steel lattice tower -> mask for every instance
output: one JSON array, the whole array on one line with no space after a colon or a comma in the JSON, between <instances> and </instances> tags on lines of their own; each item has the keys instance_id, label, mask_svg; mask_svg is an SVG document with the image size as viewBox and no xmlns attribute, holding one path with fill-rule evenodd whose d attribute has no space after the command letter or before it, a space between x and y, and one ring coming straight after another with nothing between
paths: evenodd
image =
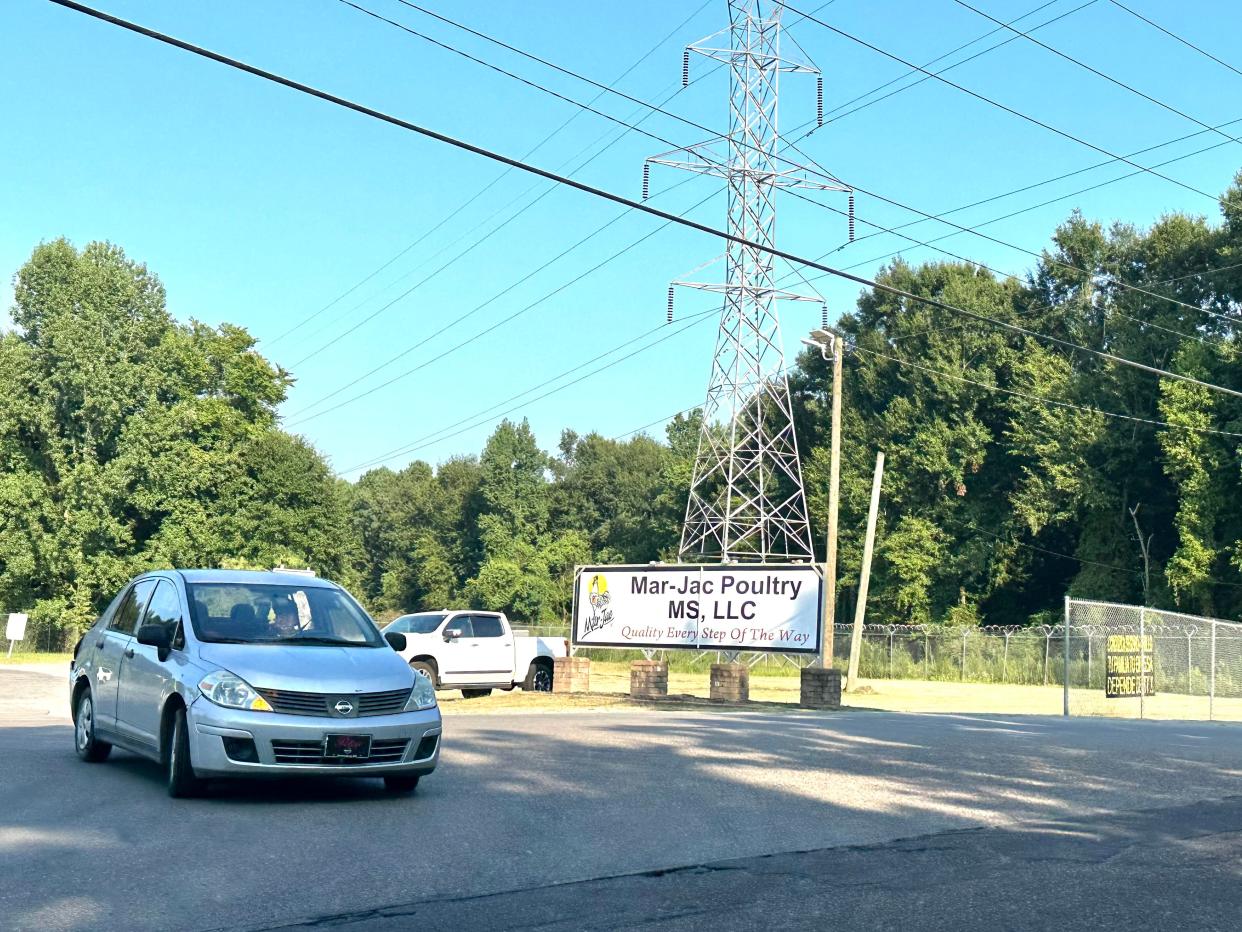
<instances>
[{"instance_id":1,"label":"steel lattice tower","mask_svg":"<svg viewBox=\"0 0 1242 932\"><path fill-rule=\"evenodd\" d=\"M813 558L812 541L777 311L777 300L823 301L818 295L789 292L776 287L772 256L761 249L730 243L725 254L726 272L724 284L677 281L675 285L722 293L724 298L680 548L679 558L760 561ZM688 80L690 52L727 63L730 69L730 135L649 158L649 162L717 176L727 181L729 233L762 245L774 245L776 212L773 197L778 187L798 187L847 192L848 188L829 174L790 162L778 153L778 85L781 72L820 73L810 61L780 57L782 6L761 0L728 0L730 26L687 48L683 62L683 84Z\"/></svg>"}]
</instances>

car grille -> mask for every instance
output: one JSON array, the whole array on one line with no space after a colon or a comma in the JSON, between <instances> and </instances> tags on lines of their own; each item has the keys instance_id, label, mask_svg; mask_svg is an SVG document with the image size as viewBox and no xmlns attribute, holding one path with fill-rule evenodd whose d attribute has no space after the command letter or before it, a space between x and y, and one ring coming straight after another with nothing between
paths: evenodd
<instances>
[{"instance_id":1,"label":"car grille","mask_svg":"<svg viewBox=\"0 0 1242 932\"><path fill-rule=\"evenodd\" d=\"M325 716L329 715L329 700L341 698L340 694L329 695L325 694L266 689L258 689L258 693L278 712L293 714ZM348 697L358 702L358 716L393 714L403 711L411 691L407 689L358 694Z\"/></svg>"},{"instance_id":2,"label":"car grille","mask_svg":"<svg viewBox=\"0 0 1242 932\"><path fill-rule=\"evenodd\" d=\"M304 764L315 765L352 766L367 764L399 763L403 758L409 743L408 739L385 739L372 741L370 757L363 759L339 758L323 758L323 742L273 740L271 744L276 764Z\"/></svg>"}]
</instances>

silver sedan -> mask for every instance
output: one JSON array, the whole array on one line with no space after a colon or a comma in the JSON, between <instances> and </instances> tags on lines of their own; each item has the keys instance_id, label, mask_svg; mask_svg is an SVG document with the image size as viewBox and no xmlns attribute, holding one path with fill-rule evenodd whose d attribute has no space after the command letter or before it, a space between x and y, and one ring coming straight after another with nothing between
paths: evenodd
<instances>
[{"instance_id":1,"label":"silver sedan","mask_svg":"<svg viewBox=\"0 0 1242 932\"><path fill-rule=\"evenodd\" d=\"M116 745L161 763L171 796L199 795L210 777L381 776L391 791L410 792L437 765L442 725L431 682L401 660L402 634L385 636L344 588L306 574L206 570L170 570L144 574L129 582L77 645L70 670L70 694L77 754L85 761L102 762Z\"/></svg>"}]
</instances>

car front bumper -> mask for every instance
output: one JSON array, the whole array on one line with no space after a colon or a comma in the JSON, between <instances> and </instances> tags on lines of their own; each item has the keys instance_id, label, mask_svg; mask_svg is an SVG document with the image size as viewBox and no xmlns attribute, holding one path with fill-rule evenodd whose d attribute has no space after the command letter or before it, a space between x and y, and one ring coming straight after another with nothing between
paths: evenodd
<instances>
[{"instance_id":1,"label":"car front bumper","mask_svg":"<svg viewBox=\"0 0 1242 932\"><path fill-rule=\"evenodd\" d=\"M188 709L190 755L195 773L200 776L370 776L419 775L433 772L438 762L442 724L439 708L349 719L226 709L199 697ZM311 758L314 746L321 747L327 734L371 735L374 756L377 746L390 749L405 740L404 751L395 756L390 751L382 762L367 760L337 762ZM252 740L258 761L235 760L226 749L225 738ZM296 763L288 752L291 747L298 747Z\"/></svg>"}]
</instances>

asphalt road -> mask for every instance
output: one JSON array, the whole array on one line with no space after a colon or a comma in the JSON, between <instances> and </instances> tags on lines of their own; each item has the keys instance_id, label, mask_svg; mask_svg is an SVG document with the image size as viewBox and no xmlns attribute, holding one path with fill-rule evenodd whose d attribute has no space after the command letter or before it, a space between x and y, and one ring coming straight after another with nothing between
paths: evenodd
<instances>
[{"instance_id":1,"label":"asphalt road","mask_svg":"<svg viewBox=\"0 0 1242 932\"><path fill-rule=\"evenodd\" d=\"M308 784L218 784L208 800L175 801L165 797L155 765L119 753L102 765L81 764L73 755L60 680L0 668L0 927L18 929L207 929L598 928L738 929L816 927L997 929L1096 928L1107 922L1139 928L1237 929L1242 902L1242 726L872 713L803 714L603 713L473 715L448 718L442 766L409 798L388 798L377 781L327 781Z\"/></svg>"}]
</instances>

